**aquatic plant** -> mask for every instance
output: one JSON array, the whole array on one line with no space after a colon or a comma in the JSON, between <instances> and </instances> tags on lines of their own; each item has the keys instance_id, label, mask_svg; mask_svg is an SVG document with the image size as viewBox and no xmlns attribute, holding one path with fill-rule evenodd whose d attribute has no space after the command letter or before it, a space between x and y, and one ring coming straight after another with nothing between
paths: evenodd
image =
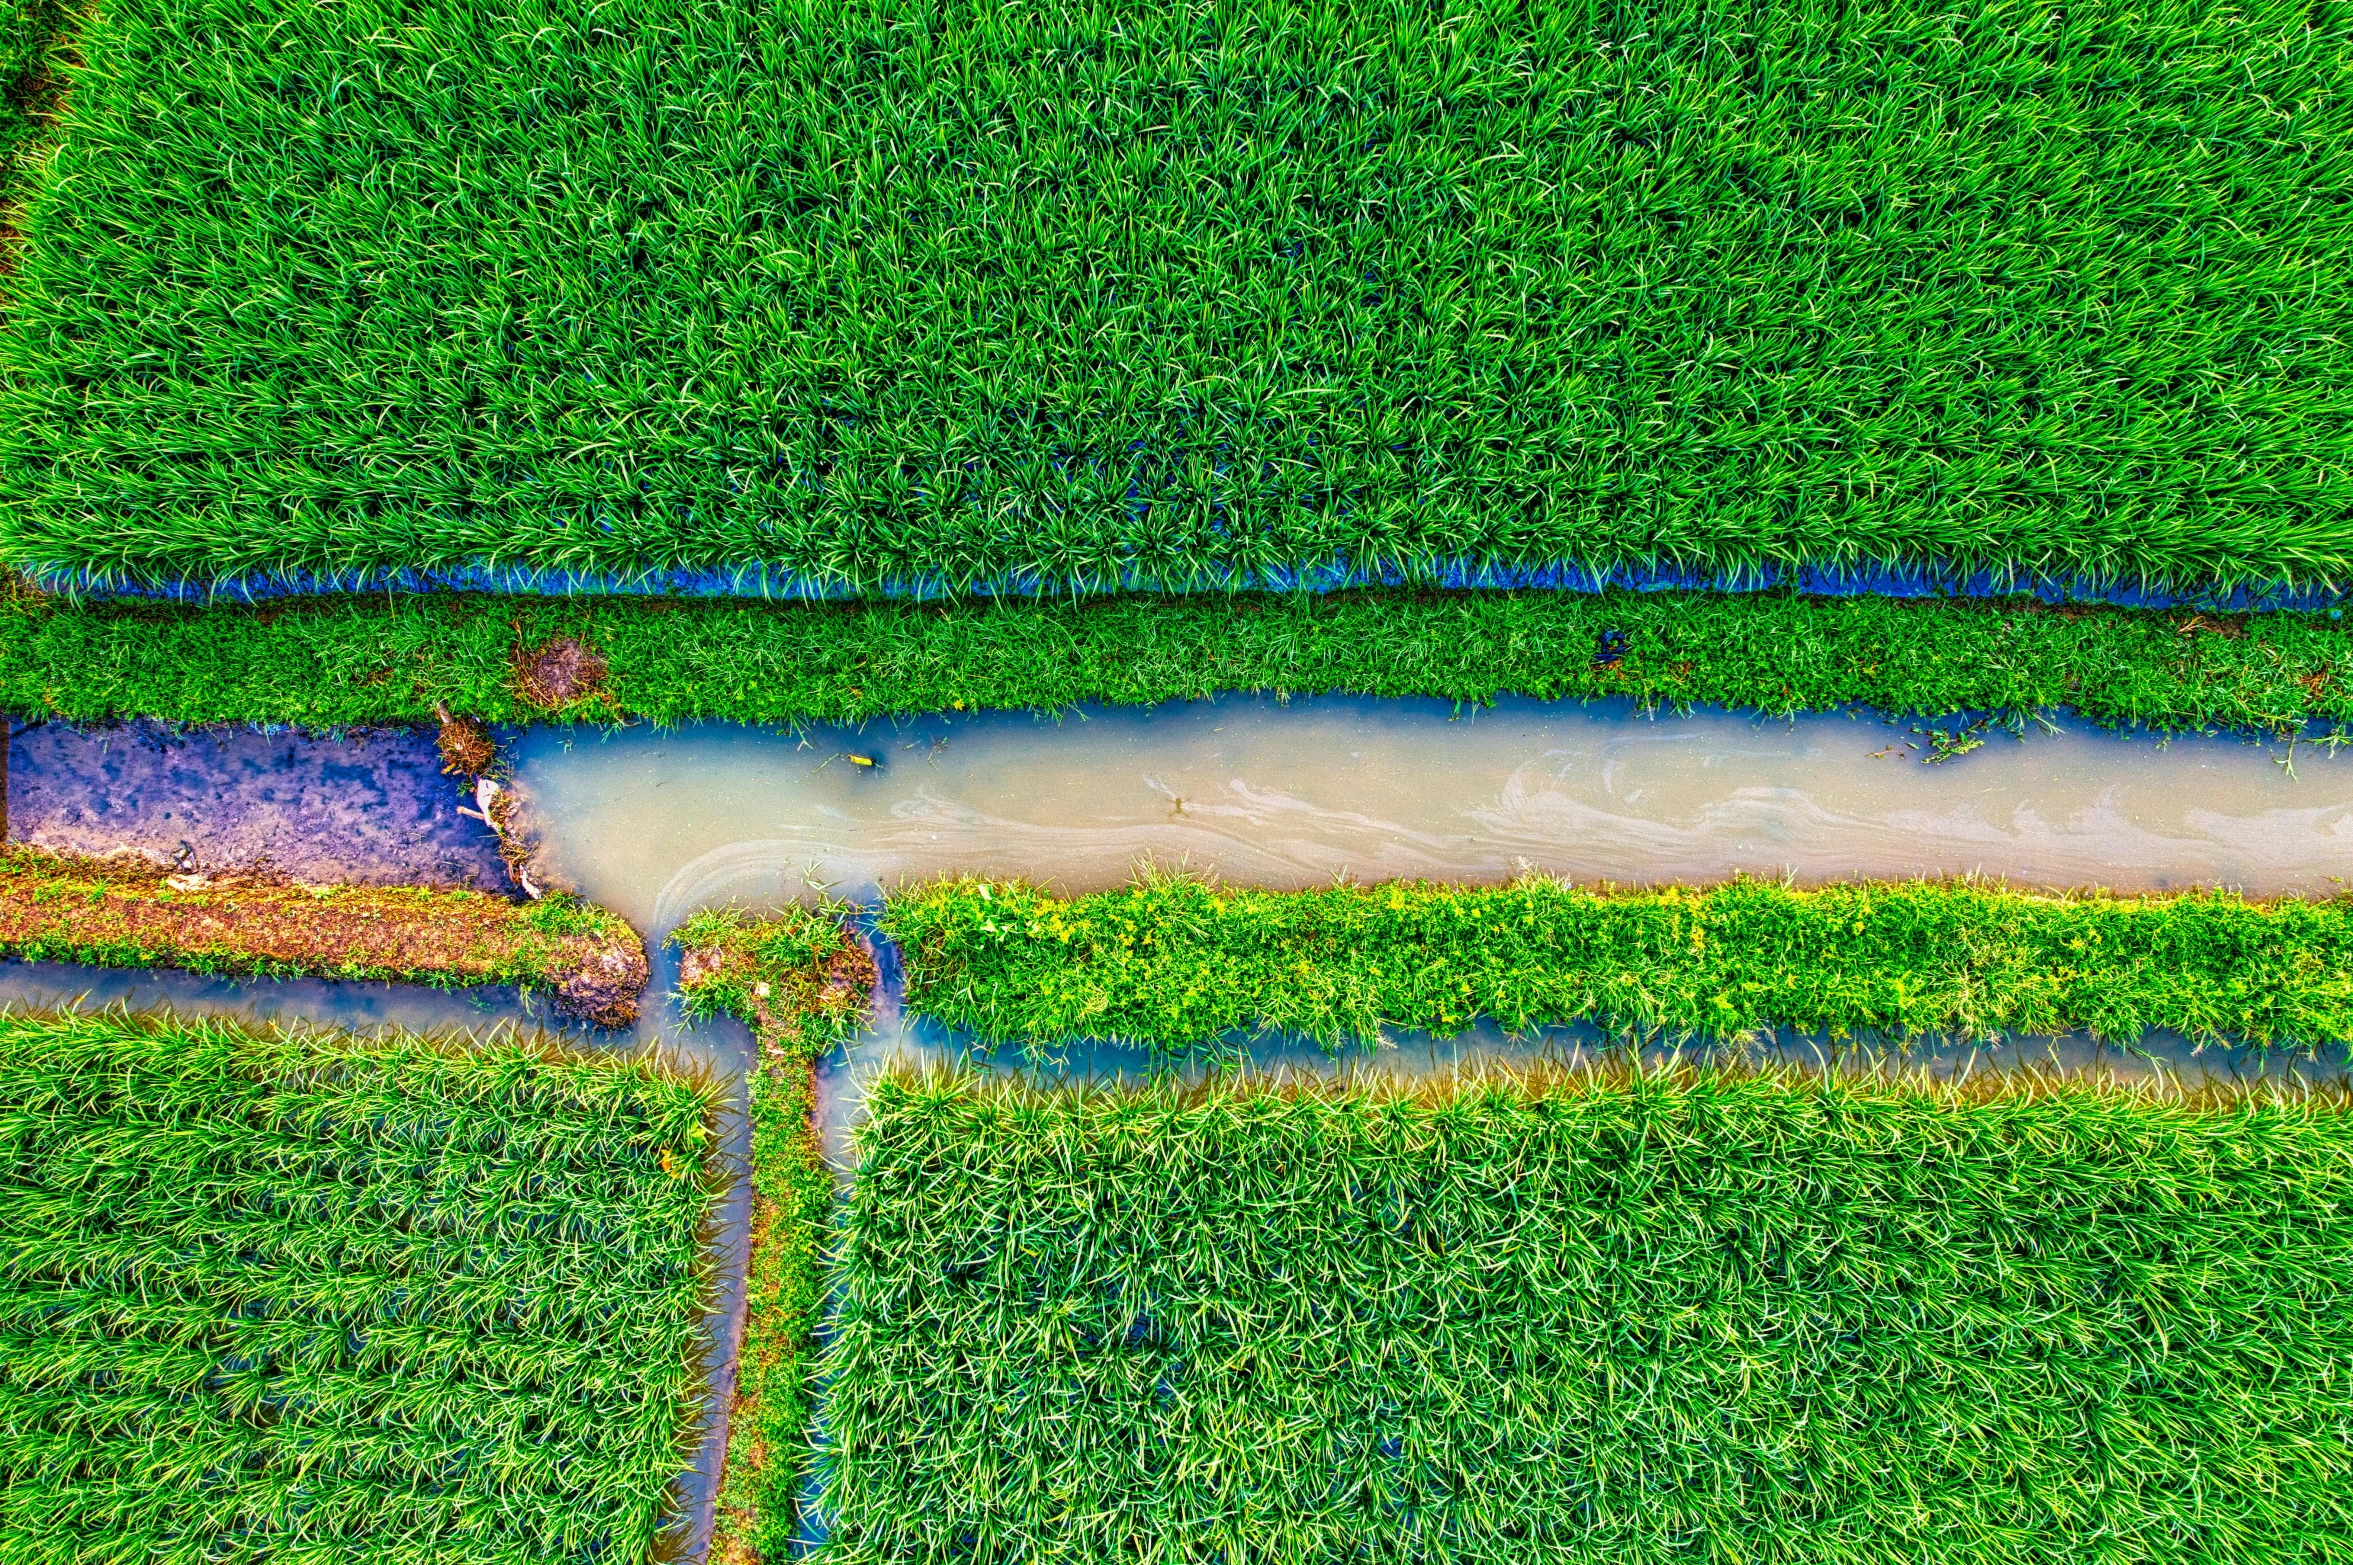
<instances>
[{"instance_id":1,"label":"aquatic plant","mask_svg":"<svg viewBox=\"0 0 2353 1565\"><path fill-rule=\"evenodd\" d=\"M549 994L559 1012L611 1028L632 1024L648 972L642 940L618 914L560 892L523 904L477 891L420 887L316 886L258 873L178 874L133 856L95 859L0 843L0 955L114 967L175 967L205 973L398 981L452 987L506 983Z\"/></svg>"},{"instance_id":2,"label":"aquatic plant","mask_svg":"<svg viewBox=\"0 0 2353 1565\"><path fill-rule=\"evenodd\" d=\"M2300 0L1814 4L1294 4L941 9L909 0L627 0L518 18L475 0L329 8L291 0L120 0L82 22L70 125L29 206L14 324L0 340L0 547L13 562L110 581L479 564L558 571L723 573L754 564L821 586L1202 587L1339 567L1441 583L1462 567L1939 563L1956 569L2171 582L2344 581L2351 565L2353 310L2353 112L2346 13Z\"/></svg>"},{"instance_id":3,"label":"aquatic plant","mask_svg":"<svg viewBox=\"0 0 2353 1565\"><path fill-rule=\"evenodd\" d=\"M1814 889L1744 878L1702 889L1613 890L1530 876L1498 887L1403 883L1282 892L1215 887L1196 879L1149 874L1127 888L1062 900L1025 883L954 878L908 889L887 903L882 926L905 950L908 1008L995 1039L1045 1043L1098 1037L1180 1052L1240 1028L1304 1032L1332 1046L1402 1028L1452 1036L1483 1016L1516 1030L1584 1021L1638 1039L1735 1038L1760 1030L1974 1039L2076 1033L2129 1041L2151 1029L2277 1046L2353 1042L2353 900L2253 902L2211 890L2168 895L2038 894L1975 881L1833 883Z\"/></svg>"},{"instance_id":4,"label":"aquatic plant","mask_svg":"<svg viewBox=\"0 0 2353 1565\"><path fill-rule=\"evenodd\" d=\"M699 1414L709 1269L699 1241L723 1178L713 1159L714 1089L642 1062L539 1043L248 1031L225 1023L109 1015L0 1015L0 1561L45 1565L174 1560L303 1560L318 1565L637 1561L652 1549Z\"/></svg>"},{"instance_id":5,"label":"aquatic plant","mask_svg":"<svg viewBox=\"0 0 2353 1565\"><path fill-rule=\"evenodd\" d=\"M839 1297L822 1359L825 1562L1464 1562L2073 1565L2086 1561L2322 1562L2353 1553L2353 1125L2340 1094L2184 1100L2017 1077L1952 1086L1690 1072L1482 1083L1410 1094L1335 1088L1024 1092L956 1080L883 1079L870 1094L835 1272Z\"/></svg>"},{"instance_id":6,"label":"aquatic plant","mask_svg":"<svg viewBox=\"0 0 2353 1565\"><path fill-rule=\"evenodd\" d=\"M732 907L703 910L678 928L668 942L681 951L680 998L691 1020L729 1013L752 1026L756 1053L747 1084L752 1130L753 1205L744 1333L713 1552L718 1565L787 1557L798 1530L798 1505L809 1436L809 1363L833 1184L815 1133L814 1065L823 1053L866 1022L876 970L864 944L846 934L839 909L789 906L758 918Z\"/></svg>"},{"instance_id":7,"label":"aquatic plant","mask_svg":"<svg viewBox=\"0 0 2353 1565\"><path fill-rule=\"evenodd\" d=\"M578 641L607 660L605 683L567 717L784 723L933 711L1172 701L1231 691L1347 692L1488 702L1500 695L1628 698L1649 706L1713 704L1784 714L1862 704L1905 715L2077 713L2099 724L2283 731L2353 720L2353 628L2324 612L2225 615L1984 600L1613 591L1599 594L1362 592L1322 596L1105 599L1082 603L797 605L405 595L198 608L100 606L0 593L0 708L85 721L144 715L184 722L290 722L324 727L435 720L443 709L495 722L540 720L546 710L515 688L513 648Z\"/></svg>"}]
</instances>

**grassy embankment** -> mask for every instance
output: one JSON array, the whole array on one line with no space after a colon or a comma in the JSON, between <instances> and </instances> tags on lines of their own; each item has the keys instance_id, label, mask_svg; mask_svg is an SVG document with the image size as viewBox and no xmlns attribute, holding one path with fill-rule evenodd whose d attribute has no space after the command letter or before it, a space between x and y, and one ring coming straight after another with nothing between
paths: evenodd
<instances>
[{"instance_id":1,"label":"grassy embankment","mask_svg":"<svg viewBox=\"0 0 2353 1565\"><path fill-rule=\"evenodd\" d=\"M722 1179L711 1157L714 1090L638 1062L517 1043L363 1042L342 1034L252 1033L223 1023L168 1023L109 1016L0 1018L0 1466L0 1560L48 1565L246 1559L385 1565L647 1558L691 1440L700 1391L708 1270L700 1242Z\"/></svg>"},{"instance_id":2,"label":"grassy embankment","mask_svg":"<svg viewBox=\"0 0 2353 1565\"><path fill-rule=\"evenodd\" d=\"M1803 3L1232 5L1204 12L1122 0L1079 14L882 0L747 7L715 0L624 0L520 24L481 0L422 0L391 15L293 0L118 0L82 24L68 133L30 202L13 321L0 335L0 548L12 562L115 579L469 564L629 573L763 566L825 584L1201 585L1300 567L1394 568L1431 582L1446 564L1899 562L2184 584L2353 576L2353 338L2352 106L2346 13L2293 0L2242 4L1902 0L1836 13Z\"/></svg>"},{"instance_id":3,"label":"grassy embankment","mask_svg":"<svg viewBox=\"0 0 2353 1565\"><path fill-rule=\"evenodd\" d=\"M814 1129L814 1066L820 1056L864 1023L876 978L871 956L829 913L792 908L758 920L727 908L698 913L671 936L682 952L680 996L691 1020L729 1013L752 1027L756 1057L748 1080L754 1198L745 1331L712 1559L719 1565L787 1557L797 1530L797 1509L810 1428L808 1356L821 1292L820 1274L833 1187Z\"/></svg>"},{"instance_id":4,"label":"grassy embankment","mask_svg":"<svg viewBox=\"0 0 2353 1565\"><path fill-rule=\"evenodd\" d=\"M1353 1090L1021 1093L886 1079L870 1097L837 1274L840 1304L823 1358L830 1565L984 1560L1165 1561L1749 1562L1753 1565L2078 1565L2084 1561L2316 1562L2353 1554L2353 1123L2339 1097L2186 1101L2015 1078L1956 1090L1712 1072L1377 1096Z\"/></svg>"},{"instance_id":5,"label":"grassy embankment","mask_svg":"<svg viewBox=\"0 0 2353 1565\"><path fill-rule=\"evenodd\" d=\"M123 968L176 967L204 973L396 981L452 987L506 983L550 994L557 1010L610 1028L630 1025L649 973L638 933L616 914L557 892L522 905L479 891L414 887L315 886L250 875L179 875L136 859L85 859L19 845L0 845L0 955Z\"/></svg>"},{"instance_id":6,"label":"grassy embankment","mask_svg":"<svg viewBox=\"0 0 2353 1565\"><path fill-rule=\"evenodd\" d=\"M2303 612L2232 616L1992 601L1617 592L1601 594L1360 592L1318 597L1119 598L1079 603L818 606L478 597L340 598L245 608L94 607L24 596L0 602L0 709L83 720L147 715L183 722L268 721L329 727L433 720L439 708L503 723L548 717L767 722L853 720L907 712L1158 702L1242 691L1420 696L1479 702L1508 693L1801 712L1859 703L1901 715L2024 714L2072 709L2101 724L2278 731L2353 720L2353 622Z\"/></svg>"},{"instance_id":7,"label":"grassy embankment","mask_svg":"<svg viewBox=\"0 0 2353 1565\"><path fill-rule=\"evenodd\" d=\"M2220 892L2165 896L2035 895L1969 882L1845 883L1809 890L1745 879L1699 890L1601 891L1534 877L1495 887L1401 884L1288 892L1216 889L1194 880L1153 877L1124 889L1064 900L1019 883L954 880L911 889L886 904L882 926L905 950L909 1008L994 1039L1046 1043L1102 1037L1180 1053L1236 1029L1272 1028L1309 1034L1331 1045L1403 1028L1451 1036L1483 1015L1515 1029L1579 1022L1646 1039L1729 1038L1759 1030L1972 1038L2081 1032L2129 1042L2151 1028L2273 1047L2353 1042L2353 899L2251 903Z\"/></svg>"}]
</instances>

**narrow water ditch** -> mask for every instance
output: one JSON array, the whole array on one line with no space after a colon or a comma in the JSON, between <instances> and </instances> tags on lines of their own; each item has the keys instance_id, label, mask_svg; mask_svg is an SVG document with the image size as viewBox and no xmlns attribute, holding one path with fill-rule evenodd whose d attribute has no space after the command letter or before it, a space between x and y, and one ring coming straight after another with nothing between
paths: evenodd
<instances>
[{"instance_id":1,"label":"narrow water ditch","mask_svg":"<svg viewBox=\"0 0 2353 1565\"><path fill-rule=\"evenodd\" d=\"M658 1051L727 1083L724 1147L735 1168L717 1245L711 1407L687 1488L682 1557L707 1551L741 1332L749 1218L746 1030L729 1020L687 1028L670 997L678 969L661 942L694 911L733 902L756 909L824 892L866 903L908 880L953 872L1025 877L1071 893L1118 885L1146 863L1279 888L1406 877L1492 882L1526 868L1619 885L1715 881L1737 872L1821 880L1982 873L2025 886L2164 890L2214 884L2256 895L2330 895L2353 876L2353 757L2226 736L2155 740L2069 725L1990 735L1976 751L1924 766L1935 739L1910 725L1836 715L1766 723L1723 711L1651 717L1624 706L1517 703L1458 713L1438 701L1230 699L1154 709L956 716L790 734L721 725L525 731L506 754L541 876L622 913L647 936L654 974L636 1031L600 1040ZM81 851L120 846L209 866L263 859L299 877L505 886L495 835L464 810L467 785L440 774L429 733L336 740L241 734L76 733L57 726L17 734L7 810L10 838ZM0 1002L116 1004L356 1027L542 1026L506 992L445 993L375 984L240 981L0 963ZM867 1081L893 1061L1020 1070L1039 1082L1131 1079L1152 1067L1134 1050L1094 1045L1039 1062L904 1017L894 954L884 948L876 1025L819 1070L820 1114L838 1166ZM2162 1069L2188 1080L2343 1080L2343 1058L2264 1057L2154 1036L2127 1050L2064 1039L1904 1051L1902 1062L1945 1074L2037 1064L2134 1075ZM1407 1074L1594 1060L1607 1040L1575 1028L1514 1041L1485 1026L1443 1044L1409 1036L1336 1059L1295 1038L1222 1039L1257 1070ZM1820 1040L1774 1038L1746 1057L1829 1062Z\"/></svg>"},{"instance_id":2,"label":"narrow water ditch","mask_svg":"<svg viewBox=\"0 0 2353 1565\"><path fill-rule=\"evenodd\" d=\"M789 736L727 725L529 731L512 748L522 803L537 820L549 871L645 927L665 928L698 906L802 897L813 883L862 901L909 878L956 873L1027 877L1068 893L1120 884L1142 859L1275 889L1406 877L1495 882L1527 866L1587 882L1643 884L1791 873L1802 881L1982 874L2034 886L2163 890L2215 884L2257 895L2333 893L2353 872L2353 756L2214 735L2161 741L2073 725L1990 735L1977 751L1924 766L1931 739L1907 725L1834 714L1773 723L1721 711L1646 718L1626 705L1516 702L1455 715L1444 702L1324 698L1286 702L1237 698L1140 709L938 717Z\"/></svg>"}]
</instances>

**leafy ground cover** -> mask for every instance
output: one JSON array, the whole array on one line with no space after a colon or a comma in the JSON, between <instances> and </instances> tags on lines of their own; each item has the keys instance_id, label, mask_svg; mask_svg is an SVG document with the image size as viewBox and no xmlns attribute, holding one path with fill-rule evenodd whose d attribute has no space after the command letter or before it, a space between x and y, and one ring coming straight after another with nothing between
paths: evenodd
<instances>
[{"instance_id":1,"label":"leafy ground cover","mask_svg":"<svg viewBox=\"0 0 2353 1565\"><path fill-rule=\"evenodd\" d=\"M519 1043L362 1042L346 1035L247 1032L225 1024L111 1015L0 1017L0 1561L33 1565L252 1560L368 1565L644 1560L652 1547L698 1411L707 1273L699 1242L721 1179L712 1159L713 1089L636 1062Z\"/></svg>"},{"instance_id":2,"label":"leafy ground cover","mask_svg":"<svg viewBox=\"0 0 2353 1565\"><path fill-rule=\"evenodd\" d=\"M2316 1562L2352 1551L2353 1127L2339 1098L2186 1102L2053 1083L1957 1091L1799 1077L1687 1074L1395 1095L1238 1089L1022 1095L958 1081L883 1080L872 1093L841 1242L838 1303L822 1362L827 1565L925 1561L1680 1562Z\"/></svg>"},{"instance_id":3,"label":"leafy ground cover","mask_svg":"<svg viewBox=\"0 0 2353 1565\"><path fill-rule=\"evenodd\" d=\"M756 919L732 908L706 910L684 923L670 939L681 951L680 997L691 1021L729 1013L752 1027L756 1057L747 1082L752 1129L753 1206L745 1324L712 1555L717 1565L787 1559L799 1530L799 1502L810 1431L809 1366L834 1182L814 1130L815 1062L866 1021L876 976L872 958L832 912L790 908Z\"/></svg>"},{"instance_id":4,"label":"leafy ground cover","mask_svg":"<svg viewBox=\"0 0 2353 1565\"><path fill-rule=\"evenodd\" d=\"M2104 724L2281 731L2353 721L2353 623L2321 613L2214 614L2044 605L2032 600L1825 598L1785 594L1362 592L1317 596L1124 597L1073 603L786 605L472 596L345 597L248 608L100 607L29 596L0 597L0 708L87 721L142 715L183 722L283 721L325 727L434 720L444 710L498 722L564 717L790 723L928 711L1159 702L1241 691L1442 697L1628 697L1648 705L1713 704L1781 714L1861 704L1904 715L2072 711Z\"/></svg>"},{"instance_id":5,"label":"leafy ground cover","mask_svg":"<svg viewBox=\"0 0 2353 1565\"><path fill-rule=\"evenodd\" d=\"M2353 1042L2353 900L2249 902L2219 891L2142 896L2028 894L1977 882L1837 883L1810 890L1747 878L1704 889L1602 890L1531 876L1500 887L1404 883L1284 892L1215 888L1198 880L1151 875L1126 888L1063 900L1026 884L955 878L909 889L886 903L881 926L905 951L908 1008L999 1041L1114 1039L1181 1053L1237 1029L1273 1028L1339 1043L1409 1028L1448 1037L1485 1016L1516 1030L1581 1021L1644 1039L1731 1038L1757 1030L1970 1038L2081 1033L2128 1042L2150 1029L2276 1046Z\"/></svg>"},{"instance_id":6,"label":"leafy ground cover","mask_svg":"<svg viewBox=\"0 0 2353 1565\"><path fill-rule=\"evenodd\" d=\"M526 904L471 890L412 887L313 886L260 875L179 875L136 858L96 860L0 843L0 955L126 968L173 967L208 973L395 981L454 987L504 983L550 994L559 1013L618 1028L633 1023L649 968L640 936L617 914L558 892Z\"/></svg>"},{"instance_id":7,"label":"leafy ground cover","mask_svg":"<svg viewBox=\"0 0 2353 1565\"><path fill-rule=\"evenodd\" d=\"M1740 3L1100 6L1080 13L874 0L747 7L716 0L621 0L589 10L457 0L322 7L291 0L122 0L83 23L64 136L28 209L18 306L0 342L0 548L15 561L103 581L469 564L626 574L758 567L820 586L1193 585L1337 566L1442 579L1449 564L1891 562L2175 583L2344 580L2353 561L2353 271L2353 21L2335 5L1893 0L1858 8Z\"/></svg>"}]
</instances>

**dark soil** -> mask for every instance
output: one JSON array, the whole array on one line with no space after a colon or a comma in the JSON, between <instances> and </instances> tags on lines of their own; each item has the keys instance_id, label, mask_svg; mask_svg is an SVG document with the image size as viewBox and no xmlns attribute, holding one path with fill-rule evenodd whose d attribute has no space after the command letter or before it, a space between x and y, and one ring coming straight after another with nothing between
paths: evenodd
<instances>
[{"instance_id":1,"label":"dark soil","mask_svg":"<svg viewBox=\"0 0 2353 1565\"><path fill-rule=\"evenodd\" d=\"M511 659L513 684L519 695L530 704L553 712L603 693L609 669L605 657L574 636L559 636L530 651L517 644Z\"/></svg>"}]
</instances>

